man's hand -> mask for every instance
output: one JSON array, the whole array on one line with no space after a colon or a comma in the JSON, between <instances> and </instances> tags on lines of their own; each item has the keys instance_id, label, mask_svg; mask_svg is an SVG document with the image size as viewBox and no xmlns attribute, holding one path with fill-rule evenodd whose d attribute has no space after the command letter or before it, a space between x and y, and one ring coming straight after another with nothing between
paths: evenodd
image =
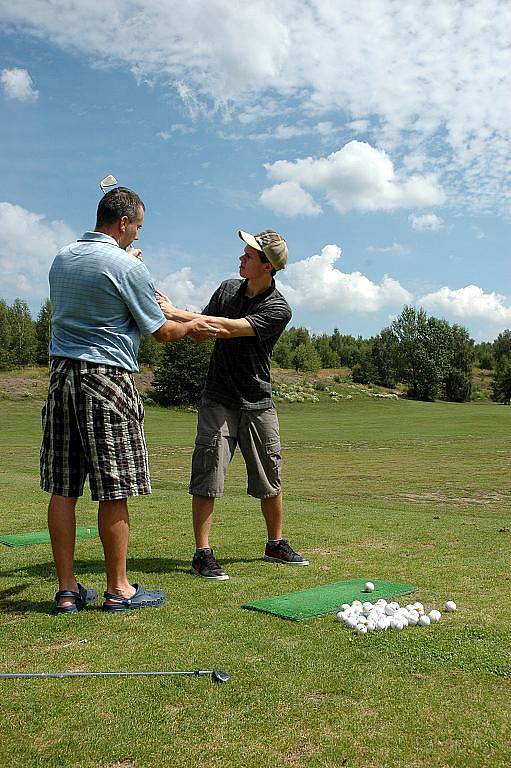
<instances>
[{"instance_id":1,"label":"man's hand","mask_svg":"<svg viewBox=\"0 0 511 768\"><path fill-rule=\"evenodd\" d=\"M155 292L155 296L158 303L164 314L169 317L172 316L173 310L175 309L169 297L164 294L156 289Z\"/></svg>"},{"instance_id":2,"label":"man's hand","mask_svg":"<svg viewBox=\"0 0 511 768\"><path fill-rule=\"evenodd\" d=\"M204 341L218 336L220 329L213 322L212 318L207 319L201 316L200 316L186 323L187 330L186 335L191 337L196 341Z\"/></svg>"},{"instance_id":3,"label":"man's hand","mask_svg":"<svg viewBox=\"0 0 511 768\"><path fill-rule=\"evenodd\" d=\"M131 255L138 259L140 261L142 261L142 250L137 248L128 247L127 249L126 247L126 252Z\"/></svg>"}]
</instances>

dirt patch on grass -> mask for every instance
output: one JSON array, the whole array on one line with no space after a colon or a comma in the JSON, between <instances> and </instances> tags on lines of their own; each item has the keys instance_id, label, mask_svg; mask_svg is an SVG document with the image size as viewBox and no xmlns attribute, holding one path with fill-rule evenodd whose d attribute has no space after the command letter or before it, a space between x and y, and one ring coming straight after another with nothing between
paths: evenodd
<instances>
[{"instance_id":1,"label":"dirt patch on grass","mask_svg":"<svg viewBox=\"0 0 511 768\"><path fill-rule=\"evenodd\" d=\"M504 501L510 498L508 495L495 491L477 491L469 496L449 496L442 492L436 492L424 493L420 494L412 493L408 493L400 494L400 496L410 501L419 503L428 502L435 503L464 504L470 504L487 505Z\"/></svg>"},{"instance_id":2,"label":"dirt patch on grass","mask_svg":"<svg viewBox=\"0 0 511 768\"><path fill-rule=\"evenodd\" d=\"M47 379L39 379L21 375L19 376L0 376L0 396L10 400L19 400L29 398L43 402L46 397L48 383Z\"/></svg>"},{"instance_id":3,"label":"dirt patch on grass","mask_svg":"<svg viewBox=\"0 0 511 768\"><path fill-rule=\"evenodd\" d=\"M307 736L301 735L296 745L286 751L283 756L286 765L297 766L308 766L310 763L310 759L319 751L317 746L311 743Z\"/></svg>"},{"instance_id":4,"label":"dirt patch on grass","mask_svg":"<svg viewBox=\"0 0 511 768\"><path fill-rule=\"evenodd\" d=\"M19 373L15 372L0 373L0 397L11 400L18 400L29 398L42 402L44 402L47 392L49 378L46 369L42 368L38 369L33 368ZM136 385L139 392L144 392L151 389L154 376L153 371L134 374Z\"/></svg>"}]
</instances>

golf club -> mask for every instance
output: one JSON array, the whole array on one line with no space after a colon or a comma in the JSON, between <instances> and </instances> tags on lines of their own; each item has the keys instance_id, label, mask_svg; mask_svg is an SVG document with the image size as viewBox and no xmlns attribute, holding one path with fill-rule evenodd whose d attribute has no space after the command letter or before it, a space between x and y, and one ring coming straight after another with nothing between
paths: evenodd
<instances>
[{"instance_id":1,"label":"golf club","mask_svg":"<svg viewBox=\"0 0 511 768\"><path fill-rule=\"evenodd\" d=\"M211 670L170 671L143 671L127 672L123 671L105 672L48 672L26 673L0 673L0 679L13 678L57 678L80 677L111 677L134 676L210 676L213 682L218 683L223 683L228 681L231 677L226 672L218 669Z\"/></svg>"},{"instance_id":2,"label":"golf club","mask_svg":"<svg viewBox=\"0 0 511 768\"><path fill-rule=\"evenodd\" d=\"M103 179L99 182L100 187L104 195L106 193L106 189L109 187L115 186L118 182L116 178L112 175L108 175Z\"/></svg>"}]
</instances>

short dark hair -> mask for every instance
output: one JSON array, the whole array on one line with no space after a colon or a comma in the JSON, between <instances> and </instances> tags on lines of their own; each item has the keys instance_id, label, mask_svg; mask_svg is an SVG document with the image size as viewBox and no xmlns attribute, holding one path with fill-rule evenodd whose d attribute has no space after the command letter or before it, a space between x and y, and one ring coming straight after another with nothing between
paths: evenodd
<instances>
[{"instance_id":1,"label":"short dark hair","mask_svg":"<svg viewBox=\"0 0 511 768\"><path fill-rule=\"evenodd\" d=\"M261 252L259 253L260 261L263 263L271 263L268 258L264 255L265 254ZM276 270L272 265L271 275L273 278L276 274Z\"/></svg>"},{"instance_id":2,"label":"short dark hair","mask_svg":"<svg viewBox=\"0 0 511 768\"><path fill-rule=\"evenodd\" d=\"M104 195L99 201L97 212L96 228L113 224L124 216L128 217L131 223L138 218L140 206L145 212L145 205L138 195L134 192L127 188L121 187L117 187Z\"/></svg>"}]
</instances>

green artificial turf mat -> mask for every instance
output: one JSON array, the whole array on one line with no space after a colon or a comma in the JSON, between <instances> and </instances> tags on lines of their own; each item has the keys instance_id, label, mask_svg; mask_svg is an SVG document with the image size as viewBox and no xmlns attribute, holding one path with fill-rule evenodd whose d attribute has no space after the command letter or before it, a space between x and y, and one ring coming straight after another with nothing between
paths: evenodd
<instances>
[{"instance_id":1,"label":"green artificial turf mat","mask_svg":"<svg viewBox=\"0 0 511 768\"><path fill-rule=\"evenodd\" d=\"M364 591L365 580L355 579L346 581L342 581L314 588L263 599L242 604L241 608L267 613L291 620L298 621L337 612L343 603L352 603L355 599L374 602L376 599L393 597L417 591L416 587L405 584L386 581L374 581L375 590L370 593Z\"/></svg>"},{"instance_id":2,"label":"green artificial turf mat","mask_svg":"<svg viewBox=\"0 0 511 768\"><path fill-rule=\"evenodd\" d=\"M22 547L40 543L46 543L50 541L49 531L32 532L9 535L0 535L0 543L10 547ZM99 532L97 527L84 527L76 529L76 538L94 538L98 536Z\"/></svg>"}]
</instances>

